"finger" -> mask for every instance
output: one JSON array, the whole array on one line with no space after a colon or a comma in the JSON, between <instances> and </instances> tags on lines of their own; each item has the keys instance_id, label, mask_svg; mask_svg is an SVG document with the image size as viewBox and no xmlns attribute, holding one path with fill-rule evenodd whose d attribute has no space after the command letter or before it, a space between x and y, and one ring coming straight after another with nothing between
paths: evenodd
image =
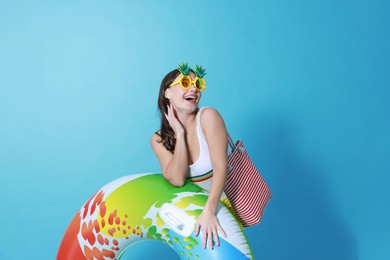
<instances>
[{"instance_id":1,"label":"finger","mask_svg":"<svg viewBox=\"0 0 390 260\"><path fill-rule=\"evenodd\" d=\"M213 237L216 245L219 246L220 244L218 233L216 229L214 229L213 232Z\"/></svg>"},{"instance_id":2,"label":"finger","mask_svg":"<svg viewBox=\"0 0 390 260\"><path fill-rule=\"evenodd\" d=\"M199 223L197 222L195 226L195 236L198 236L199 235L200 227Z\"/></svg>"},{"instance_id":3,"label":"finger","mask_svg":"<svg viewBox=\"0 0 390 260\"><path fill-rule=\"evenodd\" d=\"M170 115L171 117L171 105L168 105L167 113L169 117Z\"/></svg>"},{"instance_id":4,"label":"finger","mask_svg":"<svg viewBox=\"0 0 390 260\"><path fill-rule=\"evenodd\" d=\"M203 248L205 249L207 245L207 232L204 231L206 230L202 230L202 240Z\"/></svg>"},{"instance_id":5,"label":"finger","mask_svg":"<svg viewBox=\"0 0 390 260\"><path fill-rule=\"evenodd\" d=\"M173 107L171 103L169 106L169 110L172 114L173 112Z\"/></svg>"},{"instance_id":6,"label":"finger","mask_svg":"<svg viewBox=\"0 0 390 260\"><path fill-rule=\"evenodd\" d=\"M175 109L172 104L171 104L170 108L171 110L171 114L175 119L176 117Z\"/></svg>"},{"instance_id":7,"label":"finger","mask_svg":"<svg viewBox=\"0 0 390 260\"><path fill-rule=\"evenodd\" d=\"M174 114L172 106L170 106L168 110L168 115L170 119L171 122L174 122L174 119L176 119Z\"/></svg>"},{"instance_id":8,"label":"finger","mask_svg":"<svg viewBox=\"0 0 390 260\"><path fill-rule=\"evenodd\" d=\"M171 123L170 116L169 118L168 114L165 114L165 116L167 120L169 125L171 126L172 125Z\"/></svg>"},{"instance_id":9,"label":"finger","mask_svg":"<svg viewBox=\"0 0 390 260\"><path fill-rule=\"evenodd\" d=\"M207 238L210 249L213 249L213 234L212 232L208 232L207 234Z\"/></svg>"},{"instance_id":10,"label":"finger","mask_svg":"<svg viewBox=\"0 0 390 260\"><path fill-rule=\"evenodd\" d=\"M219 225L218 228L218 232L222 234L225 239L227 237L227 235L223 228Z\"/></svg>"}]
</instances>

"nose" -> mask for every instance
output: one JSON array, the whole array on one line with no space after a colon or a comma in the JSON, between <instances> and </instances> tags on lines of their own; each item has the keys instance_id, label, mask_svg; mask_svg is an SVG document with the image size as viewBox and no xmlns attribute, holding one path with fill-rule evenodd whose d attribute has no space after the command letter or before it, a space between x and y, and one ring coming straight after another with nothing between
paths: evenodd
<instances>
[{"instance_id":1,"label":"nose","mask_svg":"<svg viewBox=\"0 0 390 260\"><path fill-rule=\"evenodd\" d=\"M191 84L191 87L189 89L190 92L195 92L195 93L199 91L195 88L194 84Z\"/></svg>"},{"instance_id":2,"label":"nose","mask_svg":"<svg viewBox=\"0 0 390 260\"><path fill-rule=\"evenodd\" d=\"M189 89L187 90L194 92L198 92L197 88L195 87L195 83L192 82Z\"/></svg>"}]
</instances>

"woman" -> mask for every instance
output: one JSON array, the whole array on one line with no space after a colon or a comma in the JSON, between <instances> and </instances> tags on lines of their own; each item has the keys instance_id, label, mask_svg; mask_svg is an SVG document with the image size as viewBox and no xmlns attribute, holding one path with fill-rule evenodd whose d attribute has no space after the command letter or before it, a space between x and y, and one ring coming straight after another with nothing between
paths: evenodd
<instances>
[{"instance_id":1,"label":"woman","mask_svg":"<svg viewBox=\"0 0 390 260\"><path fill-rule=\"evenodd\" d=\"M161 115L161 129L151 137L151 145L160 163L163 176L174 186L183 186L187 178L193 181L200 181L196 183L209 191L209 196L204 208L195 225L195 236L202 229L203 248L208 245L212 250L214 241L219 246L219 234L227 237L216 216L217 206L223 192L227 174L227 155L228 137L226 128L223 120L219 113L214 108L197 108L203 91L207 85L204 79L205 71L200 65L190 69L187 64L180 64L178 68L167 74L161 84L158 100L158 105Z\"/></svg>"}]
</instances>

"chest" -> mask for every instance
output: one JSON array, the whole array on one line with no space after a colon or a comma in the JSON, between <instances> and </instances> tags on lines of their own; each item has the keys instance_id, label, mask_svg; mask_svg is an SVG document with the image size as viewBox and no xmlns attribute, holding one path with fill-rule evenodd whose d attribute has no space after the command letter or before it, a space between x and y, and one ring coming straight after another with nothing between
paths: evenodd
<instances>
[{"instance_id":1,"label":"chest","mask_svg":"<svg viewBox=\"0 0 390 260\"><path fill-rule=\"evenodd\" d=\"M188 132L186 136L186 141L188 156L188 161L189 165L193 164L198 159L200 152L200 147L197 133L196 129L193 130Z\"/></svg>"}]
</instances>

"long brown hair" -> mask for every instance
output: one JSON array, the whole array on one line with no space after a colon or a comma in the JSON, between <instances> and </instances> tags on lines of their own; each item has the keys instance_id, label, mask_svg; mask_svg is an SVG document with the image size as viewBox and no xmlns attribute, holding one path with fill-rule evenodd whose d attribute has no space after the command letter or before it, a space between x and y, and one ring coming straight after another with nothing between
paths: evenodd
<instances>
[{"instance_id":1,"label":"long brown hair","mask_svg":"<svg viewBox=\"0 0 390 260\"><path fill-rule=\"evenodd\" d=\"M158 99L158 107L160 114L161 122L161 126L160 131L161 141L168 151L172 153L174 152L176 141L174 130L171 127L165 115L168 114L168 106L171 102L165 96L165 92L173 82L176 77L180 74L179 70L175 69L168 73L163 79L161 83L160 88Z\"/></svg>"}]
</instances>

